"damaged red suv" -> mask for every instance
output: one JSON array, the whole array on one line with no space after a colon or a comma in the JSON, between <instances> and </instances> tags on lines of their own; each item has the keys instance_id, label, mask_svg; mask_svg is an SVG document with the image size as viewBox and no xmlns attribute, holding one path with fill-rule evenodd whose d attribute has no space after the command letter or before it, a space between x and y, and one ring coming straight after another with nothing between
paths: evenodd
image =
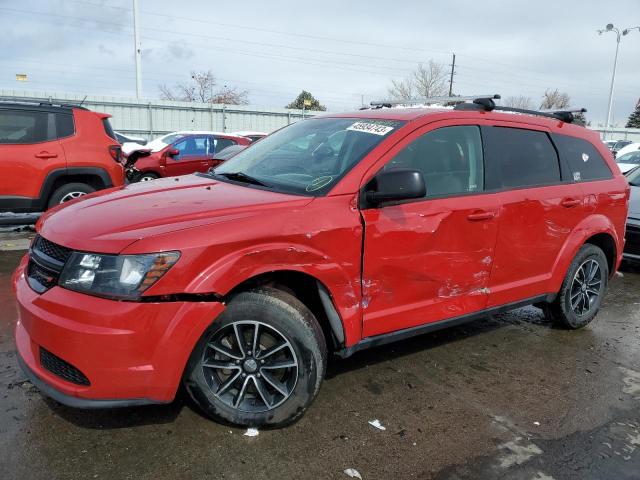
<instances>
[{"instance_id":1,"label":"damaged red suv","mask_svg":"<svg viewBox=\"0 0 640 480\"><path fill-rule=\"evenodd\" d=\"M181 382L198 405L214 419L242 426L282 426L301 417L319 391L330 352L345 357L359 350L468 321L500 311L534 303L560 325L573 329L587 325L597 313L609 281L621 261L629 187L596 133L569 123L567 114L530 115L502 113L489 101L448 109L374 109L302 120L261 140L211 172L129 185L114 191L96 193L50 211L38 222L36 239L14 275L20 317L14 333L23 370L42 393L72 407L97 408L172 402Z\"/></svg>"}]
</instances>

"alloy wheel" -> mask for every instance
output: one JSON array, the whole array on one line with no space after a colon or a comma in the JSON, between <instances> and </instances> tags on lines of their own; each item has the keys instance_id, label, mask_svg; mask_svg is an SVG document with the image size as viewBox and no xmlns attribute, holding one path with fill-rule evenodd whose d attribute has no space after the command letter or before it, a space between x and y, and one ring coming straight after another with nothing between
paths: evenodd
<instances>
[{"instance_id":1,"label":"alloy wheel","mask_svg":"<svg viewBox=\"0 0 640 480\"><path fill-rule=\"evenodd\" d=\"M572 283L570 291L570 303L572 311L579 316L585 315L590 311L600 294L602 283L602 271L598 262L592 259L589 259L580 265L575 274Z\"/></svg>"},{"instance_id":2,"label":"alloy wheel","mask_svg":"<svg viewBox=\"0 0 640 480\"><path fill-rule=\"evenodd\" d=\"M87 193L83 192L70 192L68 193L62 197L59 203L61 204L80 197L85 195Z\"/></svg>"},{"instance_id":3,"label":"alloy wheel","mask_svg":"<svg viewBox=\"0 0 640 480\"><path fill-rule=\"evenodd\" d=\"M298 375L298 359L290 343L283 334L271 326L258 321L238 321L227 325L213 334L207 343L201 362L201 368L211 392L220 400L228 406L241 411L253 413L263 412L276 408L288 399L295 388Z\"/></svg>"}]
</instances>

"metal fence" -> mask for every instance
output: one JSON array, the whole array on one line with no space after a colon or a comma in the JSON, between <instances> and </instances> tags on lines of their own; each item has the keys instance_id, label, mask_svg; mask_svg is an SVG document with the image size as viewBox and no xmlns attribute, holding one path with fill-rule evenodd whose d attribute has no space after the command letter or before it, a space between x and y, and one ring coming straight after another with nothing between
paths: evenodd
<instances>
[{"instance_id":1,"label":"metal fence","mask_svg":"<svg viewBox=\"0 0 640 480\"><path fill-rule=\"evenodd\" d=\"M590 127L591 129L599 132L602 139L605 140L629 140L635 142L640 142L640 129L636 128L613 128L605 129L601 127L596 128Z\"/></svg>"},{"instance_id":2,"label":"metal fence","mask_svg":"<svg viewBox=\"0 0 640 480\"><path fill-rule=\"evenodd\" d=\"M140 136L149 139L169 132L183 130L200 130L226 132L248 130L269 132L316 113L280 108L261 108L254 106L182 102L155 100L151 101L120 97L87 96L54 92L18 91L0 89L0 100L47 101L58 103L81 103L92 110L112 114L111 122L114 129L122 133Z\"/></svg>"}]
</instances>

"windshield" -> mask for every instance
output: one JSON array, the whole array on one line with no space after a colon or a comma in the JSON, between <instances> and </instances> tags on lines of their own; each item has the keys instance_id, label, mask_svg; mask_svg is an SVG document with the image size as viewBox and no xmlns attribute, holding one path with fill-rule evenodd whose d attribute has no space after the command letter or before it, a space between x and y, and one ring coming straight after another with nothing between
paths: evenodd
<instances>
[{"instance_id":1,"label":"windshield","mask_svg":"<svg viewBox=\"0 0 640 480\"><path fill-rule=\"evenodd\" d=\"M636 164L636 165L640 164L640 151L636 151L638 152L630 152L620 156L616 158L616 162L618 163L627 164Z\"/></svg>"},{"instance_id":2,"label":"windshield","mask_svg":"<svg viewBox=\"0 0 640 480\"><path fill-rule=\"evenodd\" d=\"M300 121L269 135L215 169L213 175L259 185L288 193L314 195L322 195L329 191L337 182L346 173L385 138L402 125L404 121L356 118L320 118Z\"/></svg>"},{"instance_id":3,"label":"windshield","mask_svg":"<svg viewBox=\"0 0 640 480\"><path fill-rule=\"evenodd\" d=\"M640 168L636 167L627 174L627 178L630 185L635 186L640 186Z\"/></svg>"},{"instance_id":4,"label":"windshield","mask_svg":"<svg viewBox=\"0 0 640 480\"><path fill-rule=\"evenodd\" d=\"M184 136L184 134L170 133L153 140L154 141L148 142L145 146L146 148L150 148L153 152L157 152L163 149L168 145L172 143L176 140Z\"/></svg>"}]
</instances>

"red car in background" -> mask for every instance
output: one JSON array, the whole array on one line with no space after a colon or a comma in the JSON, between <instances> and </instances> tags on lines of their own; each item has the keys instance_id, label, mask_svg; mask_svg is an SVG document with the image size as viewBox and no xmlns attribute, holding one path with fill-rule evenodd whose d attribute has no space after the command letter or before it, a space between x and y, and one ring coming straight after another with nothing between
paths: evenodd
<instances>
[{"instance_id":1,"label":"red car in background","mask_svg":"<svg viewBox=\"0 0 640 480\"><path fill-rule=\"evenodd\" d=\"M123 167L120 163L121 149L109 122L110 115L91 111L81 106L59 105L48 103L18 102L0 102L0 211L22 213L39 212L97 190L124 185Z\"/></svg>"},{"instance_id":2,"label":"red car in background","mask_svg":"<svg viewBox=\"0 0 640 480\"><path fill-rule=\"evenodd\" d=\"M135 162L136 175L130 181L147 181L162 177L169 177L207 171L221 162L213 158L215 154L225 148L234 145L249 145L252 141L245 137L220 133L204 131L186 131L170 133L152 141L142 148L150 150L150 155L142 157Z\"/></svg>"}]
</instances>

